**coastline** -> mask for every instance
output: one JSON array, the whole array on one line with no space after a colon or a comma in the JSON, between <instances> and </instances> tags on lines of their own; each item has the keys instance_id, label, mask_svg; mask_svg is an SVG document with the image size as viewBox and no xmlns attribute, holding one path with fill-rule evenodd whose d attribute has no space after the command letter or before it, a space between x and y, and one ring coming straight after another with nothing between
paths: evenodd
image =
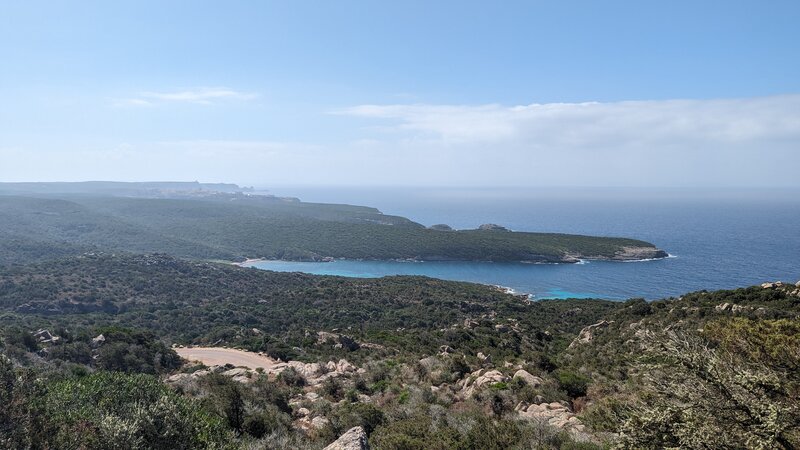
<instances>
[{"instance_id":1,"label":"coastline","mask_svg":"<svg viewBox=\"0 0 800 450\"><path fill-rule=\"evenodd\" d=\"M556 261L540 260L510 260L506 261L486 260L448 259L441 258L431 259L405 258L380 259L376 258L366 258L324 257L318 260L285 259L265 258L249 258L242 261L228 261L229 264L241 267L248 267L261 262L282 262L305 263L326 263L338 261L381 262L416 263L449 262L480 263L512 263L536 265L556 265L563 264L578 265L587 264L592 261L617 262L623 263L656 261L678 257L656 248L658 254L662 253L666 256L646 257L641 258L622 256L607 257L603 256L577 256L567 255L561 260Z\"/></svg>"},{"instance_id":2,"label":"coastline","mask_svg":"<svg viewBox=\"0 0 800 450\"><path fill-rule=\"evenodd\" d=\"M248 267L253 264L260 262L271 261L275 261L261 258L255 258L253 259L246 259L245 261L239 262L233 261L229 261L228 263L235 266L244 267Z\"/></svg>"},{"instance_id":3,"label":"coastline","mask_svg":"<svg viewBox=\"0 0 800 450\"><path fill-rule=\"evenodd\" d=\"M524 269L532 264L513 260L506 263L486 261L427 261L400 259L388 260L371 260L342 258L332 259L333 265L318 264L323 261L303 261L262 258L251 258L230 264L246 268L280 272L297 272L321 276L361 278L380 278L398 276L416 276L478 284L491 287L506 294L534 301L569 298L593 298L617 301L637 296L636 292L616 286L606 286L602 280L597 283L589 281L593 274L626 273L633 269L625 269L621 266L635 266L628 264L612 264L637 262L648 263L640 265L645 271L644 266L668 264L658 261L677 258L674 254L662 258L625 261L609 259L581 259L574 263L536 263L537 268ZM659 298L660 293L645 296L650 299Z\"/></svg>"}]
</instances>

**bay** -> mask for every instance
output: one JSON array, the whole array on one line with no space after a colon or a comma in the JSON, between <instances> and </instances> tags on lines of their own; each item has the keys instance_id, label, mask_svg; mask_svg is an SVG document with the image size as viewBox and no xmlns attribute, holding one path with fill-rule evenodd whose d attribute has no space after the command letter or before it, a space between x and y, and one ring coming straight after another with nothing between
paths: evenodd
<instances>
[{"instance_id":1,"label":"bay","mask_svg":"<svg viewBox=\"0 0 800 450\"><path fill-rule=\"evenodd\" d=\"M496 223L518 231L535 231L630 237L648 241L667 251L672 257L660 260L635 262L590 261L582 264L541 264L462 262L338 261L323 263L263 261L253 265L261 269L356 277L377 277L391 275L423 275L443 279L475 282L503 286L536 298L603 298L621 300L636 297L654 299L680 295L691 291L742 287L770 280L797 281L800 277L800 192L765 190L734 191L599 189L494 189L420 188L416 189L294 187L273 189L275 195L297 196L306 201L356 204L376 207L386 214L402 215L425 225L444 223L460 229L475 228L482 223Z\"/></svg>"}]
</instances>

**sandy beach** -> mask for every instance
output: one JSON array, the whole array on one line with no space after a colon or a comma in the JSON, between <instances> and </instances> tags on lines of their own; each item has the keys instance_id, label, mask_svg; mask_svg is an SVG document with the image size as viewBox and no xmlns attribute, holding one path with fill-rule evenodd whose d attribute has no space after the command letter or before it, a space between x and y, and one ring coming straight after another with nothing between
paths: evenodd
<instances>
[{"instance_id":1,"label":"sandy beach","mask_svg":"<svg viewBox=\"0 0 800 450\"><path fill-rule=\"evenodd\" d=\"M261 368L267 370L272 369L280 362L266 356L251 352L241 350L212 347L193 347L191 348L177 348L173 349L183 358L192 361L198 361L208 366L231 364L238 367L247 367L252 369Z\"/></svg>"}]
</instances>

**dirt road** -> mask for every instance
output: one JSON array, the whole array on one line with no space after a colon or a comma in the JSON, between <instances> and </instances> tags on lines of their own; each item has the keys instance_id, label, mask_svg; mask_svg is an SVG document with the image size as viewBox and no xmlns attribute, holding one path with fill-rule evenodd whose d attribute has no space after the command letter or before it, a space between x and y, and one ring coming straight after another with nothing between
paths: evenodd
<instances>
[{"instance_id":1,"label":"dirt road","mask_svg":"<svg viewBox=\"0 0 800 450\"><path fill-rule=\"evenodd\" d=\"M194 347L192 348L176 348L174 349L181 357L191 361L199 361L207 366L231 364L238 367L247 367L252 369L261 368L268 370L273 369L279 362L269 357L260 355L256 353L233 349L229 349L214 347Z\"/></svg>"}]
</instances>

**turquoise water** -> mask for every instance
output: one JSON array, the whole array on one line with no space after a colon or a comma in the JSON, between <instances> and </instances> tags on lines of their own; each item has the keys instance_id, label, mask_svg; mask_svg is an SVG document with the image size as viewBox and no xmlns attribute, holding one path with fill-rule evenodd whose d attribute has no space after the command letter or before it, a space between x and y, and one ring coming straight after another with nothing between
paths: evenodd
<instances>
[{"instance_id":1,"label":"turquoise water","mask_svg":"<svg viewBox=\"0 0 800 450\"><path fill-rule=\"evenodd\" d=\"M559 232L637 238L652 242L675 257L661 260L624 263L592 261L584 264L563 264L541 265L512 263L448 262L337 261L326 263L262 262L255 265L262 269L357 277L376 277L390 275L420 275L503 286L539 298L603 298L619 300L636 297L651 299L680 295L690 291L748 286L770 280L796 281L800 279L800 192L719 192L700 195L694 192L595 190L576 191L470 190L312 189L288 188L275 192L280 195L294 195L310 201L343 202L377 207L385 213L401 215L426 225L446 223L457 228L474 228L483 223L498 223L514 230Z\"/></svg>"},{"instance_id":2,"label":"turquoise water","mask_svg":"<svg viewBox=\"0 0 800 450\"><path fill-rule=\"evenodd\" d=\"M505 287L521 294L533 294L533 298L602 298L620 300L644 295L641 292L651 292L657 296L657 291L650 287L632 285L626 286L610 286L608 282L624 277L624 273L634 274L641 271L630 263L608 262L591 262L583 264L553 264L539 265L515 263L461 262L415 262L338 260L324 263L310 262L262 261L249 265L260 269L353 277L371 278L392 275L420 275L456 281L469 281ZM642 262L636 264L666 265L671 263L671 259Z\"/></svg>"},{"instance_id":3,"label":"turquoise water","mask_svg":"<svg viewBox=\"0 0 800 450\"><path fill-rule=\"evenodd\" d=\"M601 296L597 294L591 293L579 293L567 291L560 289L551 289L539 298L550 299L562 299L575 298L580 299L595 298Z\"/></svg>"}]
</instances>

